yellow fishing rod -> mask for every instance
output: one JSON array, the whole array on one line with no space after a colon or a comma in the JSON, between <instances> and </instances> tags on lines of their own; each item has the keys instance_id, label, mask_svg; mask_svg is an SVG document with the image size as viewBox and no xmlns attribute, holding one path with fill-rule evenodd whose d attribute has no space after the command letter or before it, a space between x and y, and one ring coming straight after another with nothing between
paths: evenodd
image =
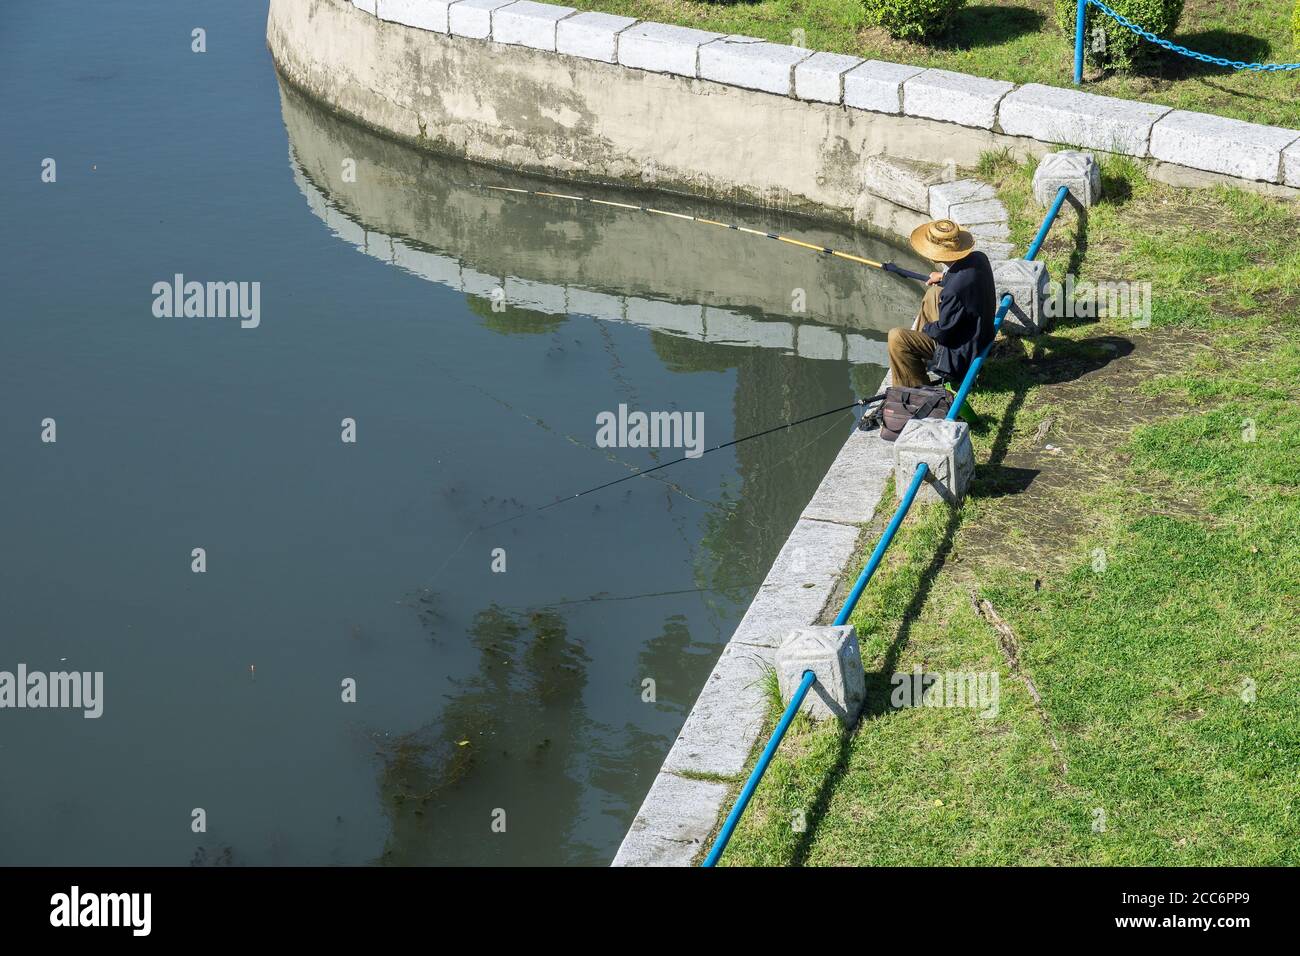
<instances>
[{"instance_id":1,"label":"yellow fishing rod","mask_svg":"<svg viewBox=\"0 0 1300 956\"><path fill-rule=\"evenodd\" d=\"M687 214L668 211L647 206L552 192L529 190L518 188L486 185L479 188L544 198L588 203L631 211L638 211L718 227L775 240L822 254L878 269L922 282L928 281L928 276L902 268L891 262L880 262L838 250L773 233Z\"/></svg>"}]
</instances>

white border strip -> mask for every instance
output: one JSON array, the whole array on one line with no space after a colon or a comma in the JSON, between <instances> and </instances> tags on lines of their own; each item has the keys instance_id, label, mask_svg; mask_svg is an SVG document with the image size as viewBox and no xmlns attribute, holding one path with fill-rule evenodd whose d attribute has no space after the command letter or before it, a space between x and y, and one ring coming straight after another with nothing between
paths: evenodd
<instances>
[{"instance_id":1,"label":"white border strip","mask_svg":"<svg viewBox=\"0 0 1300 956\"><path fill-rule=\"evenodd\" d=\"M1031 83L1022 86L939 69L926 69L827 53L763 41L523 0L350 0L356 11L409 27L683 76L805 101L944 122L1060 145L1117 153L1241 179L1300 188L1300 131Z\"/></svg>"}]
</instances>

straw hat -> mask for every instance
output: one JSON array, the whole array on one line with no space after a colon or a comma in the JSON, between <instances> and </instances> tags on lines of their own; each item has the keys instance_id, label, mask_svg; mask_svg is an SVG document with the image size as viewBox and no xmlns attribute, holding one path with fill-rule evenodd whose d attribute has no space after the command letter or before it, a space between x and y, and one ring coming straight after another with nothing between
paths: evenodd
<instances>
[{"instance_id":1,"label":"straw hat","mask_svg":"<svg viewBox=\"0 0 1300 956\"><path fill-rule=\"evenodd\" d=\"M963 258L974 249L974 236L950 219L941 219L919 225L910 235L910 245L924 258L937 262L953 262Z\"/></svg>"}]
</instances>

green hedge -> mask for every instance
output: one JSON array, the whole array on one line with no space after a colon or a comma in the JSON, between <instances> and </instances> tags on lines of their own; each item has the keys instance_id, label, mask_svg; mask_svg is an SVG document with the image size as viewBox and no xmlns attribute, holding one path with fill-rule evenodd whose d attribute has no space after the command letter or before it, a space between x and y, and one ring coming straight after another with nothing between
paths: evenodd
<instances>
[{"instance_id":1,"label":"green hedge","mask_svg":"<svg viewBox=\"0 0 1300 956\"><path fill-rule=\"evenodd\" d=\"M1140 55L1157 49L1154 45L1141 38L1095 7L1089 5L1086 18L1085 57L1088 63L1098 68L1124 70L1129 69ZM1166 39L1170 38L1177 26L1183 9L1183 0L1106 0L1107 5L1147 31ZM1055 0L1057 21L1069 36L1073 50L1077 0Z\"/></svg>"},{"instance_id":2,"label":"green hedge","mask_svg":"<svg viewBox=\"0 0 1300 956\"><path fill-rule=\"evenodd\" d=\"M941 33L954 13L965 5L966 0L864 0L868 22L882 27L894 38L917 40L931 38Z\"/></svg>"}]
</instances>

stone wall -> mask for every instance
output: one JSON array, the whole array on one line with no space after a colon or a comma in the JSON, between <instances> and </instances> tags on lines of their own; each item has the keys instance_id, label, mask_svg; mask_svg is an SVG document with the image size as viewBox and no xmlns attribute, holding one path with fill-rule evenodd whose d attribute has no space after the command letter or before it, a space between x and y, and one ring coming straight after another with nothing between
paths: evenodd
<instances>
[{"instance_id":1,"label":"stone wall","mask_svg":"<svg viewBox=\"0 0 1300 956\"><path fill-rule=\"evenodd\" d=\"M890 212L863 188L864 166L873 155L968 167L986 149L1007 146L1020 158L1036 157L1060 144L1133 156L1147 163L1155 177L1187 186L1226 182L1275 194L1300 195L1300 132L1034 84L1021 86L944 71L871 61L522 0L271 0L267 38L278 67L291 82L353 119L397 137L479 161L551 176L647 185L867 224Z\"/></svg>"}]
</instances>

